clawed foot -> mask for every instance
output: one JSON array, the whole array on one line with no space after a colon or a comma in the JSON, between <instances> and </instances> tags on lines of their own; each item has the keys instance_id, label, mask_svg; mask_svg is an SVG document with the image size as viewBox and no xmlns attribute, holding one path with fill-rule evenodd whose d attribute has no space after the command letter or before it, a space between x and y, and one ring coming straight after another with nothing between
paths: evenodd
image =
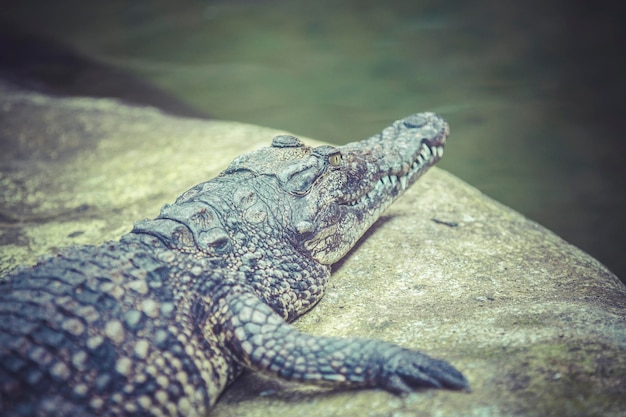
<instances>
[{"instance_id":1,"label":"clawed foot","mask_svg":"<svg viewBox=\"0 0 626 417\"><path fill-rule=\"evenodd\" d=\"M440 360L431 358L421 353L405 349L393 352L386 358L380 382L382 388L398 394L412 392L419 388L442 388L454 390L465 390L469 391L469 385L467 380L460 372L447 362Z\"/></svg>"}]
</instances>

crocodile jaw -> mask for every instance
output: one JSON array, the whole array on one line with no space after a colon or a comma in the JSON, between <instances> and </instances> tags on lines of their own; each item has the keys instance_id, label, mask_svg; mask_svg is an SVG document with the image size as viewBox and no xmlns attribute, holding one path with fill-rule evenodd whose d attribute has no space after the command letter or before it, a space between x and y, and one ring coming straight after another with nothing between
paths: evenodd
<instances>
[{"instance_id":1,"label":"crocodile jaw","mask_svg":"<svg viewBox=\"0 0 626 417\"><path fill-rule=\"evenodd\" d=\"M443 156L444 146L443 142L437 144L431 145L424 141L420 151L408 170L393 171L387 174L383 174L375 181L370 186L367 192L363 192L352 196L341 204L363 211L372 211L383 210L387 207L425 172Z\"/></svg>"},{"instance_id":2,"label":"crocodile jaw","mask_svg":"<svg viewBox=\"0 0 626 417\"><path fill-rule=\"evenodd\" d=\"M342 258L356 243L365 232L396 199L406 191L420 176L441 159L445 143L449 133L449 126L443 119L432 113L420 113L397 121L378 135L364 141L352 143L338 148L344 156L345 163L354 167L348 167L347 172L358 173L352 176L348 175L343 190L336 202L336 206L330 210L321 210L316 222L316 233L304 242L304 247L318 261L324 264L331 264ZM335 211L333 222L326 222L323 215L329 211Z\"/></svg>"}]
</instances>

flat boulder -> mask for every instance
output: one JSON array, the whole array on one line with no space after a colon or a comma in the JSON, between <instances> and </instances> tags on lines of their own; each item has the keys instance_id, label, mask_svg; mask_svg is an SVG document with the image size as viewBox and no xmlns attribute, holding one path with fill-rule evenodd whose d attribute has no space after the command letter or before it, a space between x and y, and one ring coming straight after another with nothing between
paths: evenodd
<instances>
[{"instance_id":1,"label":"flat boulder","mask_svg":"<svg viewBox=\"0 0 626 417\"><path fill-rule=\"evenodd\" d=\"M211 416L441 416L624 416L626 405L626 287L602 264L541 226L493 200L447 172L434 168L393 205L348 255L336 266L324 300L295 324L304 332L328 336L354 336L386 340L450 361L468 377L472 392L425 390L401 397L378 390L341 391L285 383L247 371L223 394ZM0 272L5 273L18 264L32 264L39 255L52 253L69 244L97 244L117 238L130 230L134 221L157 215L160 207L194 185L218 174L235 156L269 144L273 136L285 132L241 123L171 117L152 108L128 106L114 100L56 97L22 90L0 81ZM462 133L453 129L449 147Z\"/></svg>"}]
</instances>

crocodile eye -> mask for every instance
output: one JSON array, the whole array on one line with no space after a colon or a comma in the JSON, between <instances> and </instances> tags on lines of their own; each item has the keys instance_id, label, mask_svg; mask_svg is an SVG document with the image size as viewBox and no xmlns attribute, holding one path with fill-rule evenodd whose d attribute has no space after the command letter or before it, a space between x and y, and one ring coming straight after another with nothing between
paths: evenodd
<instances>
[{"instance_id":1,"label":"crocodile eye","mask_svg":"<svg viewBox=\"0 0 626 417\"><path fill-rule=\"evenodd\" d=\"M337 153L330 155L328 159L330 165L334 166L338 166L341 164L342 160L342 158L341 153L337 152Z\"/></svg>"}]
</instances>

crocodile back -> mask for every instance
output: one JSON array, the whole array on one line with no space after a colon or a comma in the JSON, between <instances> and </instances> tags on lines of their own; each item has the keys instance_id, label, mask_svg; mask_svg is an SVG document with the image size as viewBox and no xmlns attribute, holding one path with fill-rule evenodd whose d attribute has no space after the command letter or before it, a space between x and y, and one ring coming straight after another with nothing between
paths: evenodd
<instances>
[{"instance_id":1,"label":"crocodile back","mask_svg":"<svg viewBox=\"0 0 626 417\"><path fill-rule=\"evenodd\" d=\"M97 247L91 246L71 247L55 257L44 260L34 267L17 270L0 282L0 407L4 416L47 415L169 415L201 413L208 410L234 372L227 358L210 337L197 337L190 313L180 310L181 303L189 304L170 282L170 265L162 260L176 256L172 252L152 250L141 242L132 243L127 238L124 244L112 243Z\"/></svg>"}]
</instances>

